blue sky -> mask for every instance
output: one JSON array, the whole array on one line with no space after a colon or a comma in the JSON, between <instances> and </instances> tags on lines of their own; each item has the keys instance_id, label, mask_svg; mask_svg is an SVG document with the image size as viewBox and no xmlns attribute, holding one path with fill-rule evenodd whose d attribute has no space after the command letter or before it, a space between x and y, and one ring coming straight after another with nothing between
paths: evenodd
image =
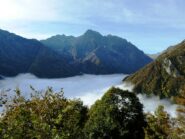
<instances>
[{"instance_id":1,"label":"blue sky","mask_svg":"<svg viewBox=\"0 0 185 139\"><path fill-rule=\"evenodd\" d=\"M98 31L104 35L111 34L121 36L134 44L146 53L155 53L163 50L170 46L180 42L185 39L185 0L0 0L0 28L13 32L28 38L33 38L44 39L56 34L62 34L78 36L84 33L88 29L92 29Z\"/></svg>"}]
</instances>

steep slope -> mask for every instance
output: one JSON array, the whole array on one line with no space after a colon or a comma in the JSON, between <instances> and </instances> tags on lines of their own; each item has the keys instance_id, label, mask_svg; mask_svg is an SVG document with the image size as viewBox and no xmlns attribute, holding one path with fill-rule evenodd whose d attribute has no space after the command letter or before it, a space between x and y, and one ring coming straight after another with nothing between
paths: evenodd
<instances>
[{"instance_id":1,"label":"steep slope","mask_svg":"<svg viewBox=\"0 0 185 139\"><path fill-rule=\"evenodd\" d=\"M154 94L158 95L163 98L164 97L170 98L174 96L180 96L185 90L185 41L184 41L179 44L173 47L172 47L166 51L161 55L153 62L149 64L137 72L126 79L126 81L133 83L134 83L135 87L135 91L137 92L149 94Z\"/></svg>"},{"instance_id":2,"label":"steep slope","mask_svg":"<svg viewBox=\"0 0 185 139\"><path fill-rule=\"evenodd\" d=\"M14 34L10 33L6 31L0 30L0 73L1 75L12 76L17 75L15 74L26 72L29 68L30 66L33 62L40 49L41 44L38 41L34 40L25 40L25 39Z\"/></svg>"},{"instance_id":3,"label":"steep slope","mask_svg":"<svg viewBox=\"0 0 185 139\"><path fill-rule=\"evenodd\" d=\"M32 73L39 77L52 78L62 77L66 77L76 75L83 73L96 74L124 73L132 73L151 61L151 59L138 49L132 44L121 38L114 36L103 36L99 33L94 31L88 30L84 35L74 38L76 37L62 35L58 35L47 40L42 42L48 43L47 47L38 41L33 39L27 39L0 29L0 75L7 76L14 76L20 73Z\"/></svg>"},{"instance_id":4,"label":"steep slope","mask_svg":"<svg viewBox=\"0 0 185 139\"><path fill-rule=\"evenodd\" d=\"M26 39L17 35L8 32L3 30L0 30L0 75L9 76L14 76L20 73L25 73L27 72L32 73L40 77L57 77L70 76L76 74L74 67L70 66L70 62L67 57L62 56L58 54L54 51L42 45L39 41L31 39Z\"/></svg>"},{"instance_id":5,"label":"steep slope","mask_svg":"<svg viewBox=\"0 0 185 139\"><path fill-rule=\"evenodd\" d=\"M29 69L28 72L32 73L39 77L46 78L54 78L67 77L77 75L79 74L78 66L73 63L73 61L67 57L59 54L54 51L44 47L45 46L43 46L36 57Z\"/></svg>"},{"instance_id":6,"label":"steep slope","mask_svg":"<svg viewBox=\"0 0 185 139\"><path fill-rule=\"evenodd\" d=\"M57 35L42 41L41 42L48 47L58 52L63 55L66 55L74 60L74 62L80 65L80 71L83 73L104 74L113 73L128 73L126 74L132 73L136 71L145 65L152 61L152 59L147 56L135 46L126 40L113 35L103 36L97 32L96 31L88 30L82 35L78 37L69 36L61 35Z\"/></svg>"},{"instance_id":7,"label":"steep slope","mask_svg":"<svg viewBox=\"0 0 185 139\"><path fill-rule=\"evenodd\" d=\"M147 54L148 56L154 60L156 59L161 55L167 51L169 51L173 49L173 47L174 47L176 46L171 46L169 47L165 50L161 52L159 52L155 54Z\"/></svg>"}]
</instances>

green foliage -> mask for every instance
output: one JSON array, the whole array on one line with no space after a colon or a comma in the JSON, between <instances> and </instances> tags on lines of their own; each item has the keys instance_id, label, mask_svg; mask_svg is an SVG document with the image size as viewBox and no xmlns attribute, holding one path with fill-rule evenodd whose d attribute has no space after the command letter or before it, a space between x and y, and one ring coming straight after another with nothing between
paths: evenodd
<instances>
[{"instance_id":1,"label":"green foliage","mask_svg":"<svg viewBox=\"0 0 185 139\"><path fill-rule=\"evenodd\" d=\"M87 107L83 106L83 103L79 100L69 100L64 97L62 91L60 92L54 93L52 89L49 88L43 93L35 91L30 100L26 100L21 94L19 90L16 90L17 95L15 97L10 103L9 101L5 104L6 108L5 115L1 117L0 121L1 125L0 128L0 132L1 138L10 139L20 139L24 138L29 139L30 138L45 139L60 138L64 139L83 138L83 129L85 122L87 118Z\"/></svg>"},{"instance_id":2,"label":"green foliage","mask_svg":"<svg viewBox=\"0 0 185 139\"><path fill-rule=\"evenodd\" d=\"M89 118L85 126L85 131L88 138L96 139L99 138L111 138L116 139L120 138L131 139L139 139L144 137L143 126L144 128L145 124L142 108L142 104L139 101L135 94L131 93L127 91L123 91L117 88L111 88L102 98L102 99L97 101L92 107L89 112Z\"/></svg>"},{"instance_id":3,"label":"green foliage","mask_svg":"<svg viewBox=\"0 0 185 139\"><path fill-rule=\"evenodd\" d=\"M156 115L148 114L146 115L147 119L147 127L145 129L145 138L148 139L166 139L169 135L171 126L170 128L170 117L167 112L164 111L164 106L160 106L156 109L155 114Z\"/></svg>"},{"instance_id":4,"label":"green foliage","mask_svg":"<svg viewBox=\"0 0 185 139\"><path fill-rule=\"evenodd\" d=\"M181 97L174 99L177 101L183 105L178 110L178 116L175 118L171 118L169 114L165 111L163 106L158 107L153 115L148 113L144 116L142 110L142 106L135 94L127 91L123 91L117 88L112 88L99 100L89 109L79 100L74 100L66 99L63 95L63 91L53 93L52 88L48 88L45 92L39 92L32 88L33 92L29 100L24 98L21 94L21 90L17 89L15 90L16 94L15 97L10 100L6 95L6 93L2 93L0 97L0 102L5 109L0 118L0 138L5 139L77 139L122 139L120 138L129 139L184 139L185 137L185 92L181 94Z\"/></svg>"},{"instance_id":5,"label":"green foliage","mask_svg":"<svg viewBox=\"0 0 185 139\"><path fill-rule=\"evenodd\" d=\"M178 114L178 116L176 120L176 122L178 125L176 128L176 132L179 138L180 138L184 139L185 137L185 84L184 87L183 91L182 91L180 96L176 97L175 100L177 103L181 104L177 110Z\"/></svg>"},{"instance_id":6,"label":"green foliage","mask_svg":"<svg viewBox=\"0 0 185 139\"><path fill-rule=\"evenodd\" d=\"M142 109L142 105L139 101L135 94L115 88L111 88L103 97L94 104L90 110L85 106L83 104L80 100L74 100L66 99L63 95L63 91L54 93L52 88L48 88L45 92L39 92L32 88L33 92L31 96L30 100L25 99L21 94L20 90L16 88L16 94L14 98L10 100L3 94L0 100L5 110L0 118L0 137L3 139L58 139L88 139L92 138L96 139L107 138L125 138L140 139L144 138L144 133L143 128L145 125L144 117Z\"/></svg>"},{"instance_id":7,"label":"green foliage","mask_svg":"<svg viewBox=\"0 0 185 139\"><path fill-rule=\"evenodd\" d=\"M185 107L183 106L181 106L178 110L178 116L174 118L170 117L170 115L165 111L164 110L164 106L159 106L156 110L154 115L149 113L146 114L147 123L147 127L145 129L145 139L184 139L185 137Z\"/></svg>"}]
</instances>

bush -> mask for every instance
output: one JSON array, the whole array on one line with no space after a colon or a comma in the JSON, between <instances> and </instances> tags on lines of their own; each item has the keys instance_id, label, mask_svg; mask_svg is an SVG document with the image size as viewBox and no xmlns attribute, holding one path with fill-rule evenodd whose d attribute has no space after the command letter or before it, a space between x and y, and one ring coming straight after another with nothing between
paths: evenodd
<instances>
[{"instance_id":1,"label":"bush","mask_svg":"<svg viewBox=\"0 0 185 139\"><path fill-rule=\"evenodd\" d=\"M45 93L42 93L35 91L30 100L26 100L21 94L19 90L16 90L17 95L11 102L7 101L5 104L6 106L6 110L4 116L0 120L0 134L1 138L14 139L20 139L24 138L29 139L35 138L40 139L44 139L60 138L64 139L81 138L83 137L83 128L87 118L87 113L88 109L83 104L80 100L71 100L67 99L63 96L63 92L54 93L52 89L48 88Z\"/></svg>"}]
</instances>

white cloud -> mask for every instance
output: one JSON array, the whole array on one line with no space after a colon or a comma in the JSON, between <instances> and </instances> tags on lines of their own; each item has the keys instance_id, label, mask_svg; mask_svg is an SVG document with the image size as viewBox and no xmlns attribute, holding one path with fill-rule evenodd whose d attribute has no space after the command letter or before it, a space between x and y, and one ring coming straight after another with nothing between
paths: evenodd
<instances>
[{"instance_id":1,"label":"white cloud","mask_svg":"<svg viewBox=\"0 0 185 139\"><path fill-rule=\"evenodd\" d=\"M21 12L19 5L18 6L16 2L12 0L13 1L9 0L1 0L0 3L0 20L4 20L15 19L20 18L22 13Z\"/></svg>"},{"instance_id":2,"label":"white cloud","mask_svg":"<svg viewBox=\"0 0 185 139\"><path fill-rule=\"evenodd\" d=\"M122 74L104 75L90 75L76 76L67 78L53 79L40 79L30 74L22 74L18 76L13 78L5 78L4 80L0 80L0 91L3 90L10 89L14 89L18 86L22 91L24 96L29 97L31 91L29 86L31 85L37 90L42 91L40 90L45 90L48 86L53 87L54 91L60 91L62 87L64 90L64 95L69 98L81 98L85 105L91 106L96 100L101 98L106 91L112 86L115 86L120 88L120 89L132 91L133 85L129 84L122 83L122 79L126 76ZM139 94L138 96L141 102L144 106L144 111L147 112L154 112L158 105L164 105L166 111L167 110L172 116L176 116L176 111L177 105L175 105L171 104L168 100L160 100L158 96L153 96L149 98L144 95ZM8 95L12 95L13 92L9 92Z\"/></svg>"}]
</instances>

